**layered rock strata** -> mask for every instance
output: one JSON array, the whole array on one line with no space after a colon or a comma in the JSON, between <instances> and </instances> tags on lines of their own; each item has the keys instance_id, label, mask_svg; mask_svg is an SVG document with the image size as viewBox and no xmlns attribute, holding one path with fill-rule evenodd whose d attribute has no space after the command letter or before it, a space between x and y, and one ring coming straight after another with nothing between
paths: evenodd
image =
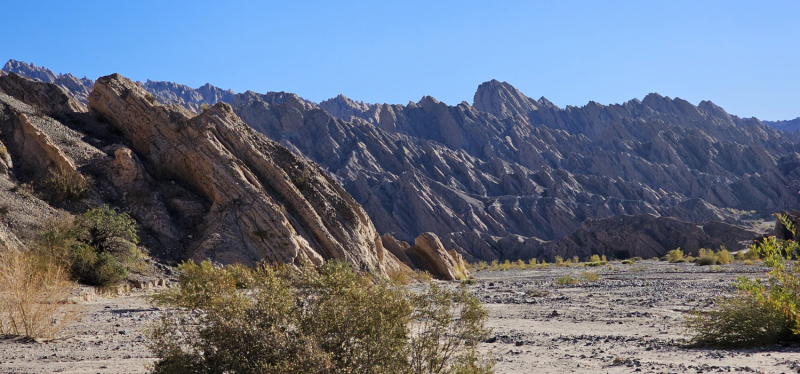
<instances>
[{"instance_id":1,"label":"layered rock strata","mask_svg":"<svg viewBox=\"0 0 800 374\"><path fill-rule=\"evenodd\" d=\"M379 237L370 220L358 204L318 167L254 131L239 120L228 105L220 103L194 118L181 111L149 102L146 97L146 91L131 81L116 74L98 79L88 105L117 126L132 143L135 150L149 161L175 175L177 179L189 185L211 201L212 207L204 222L206 227L196 240L198 247L191 256L195 258L210 258L224 263L237 262L251 263L265 258L270 261L296 263L303 261L318 263L326 259L341 259L368 270L385 271L387 267L397 267L400 263L384 251Z\"/></svg>"}]
</instances>

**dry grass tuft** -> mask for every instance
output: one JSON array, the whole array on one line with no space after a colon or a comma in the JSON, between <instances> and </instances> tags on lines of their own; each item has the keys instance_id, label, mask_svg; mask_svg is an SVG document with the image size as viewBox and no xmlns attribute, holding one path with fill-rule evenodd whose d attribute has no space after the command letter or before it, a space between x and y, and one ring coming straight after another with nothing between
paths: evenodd
<instances>
[{"instance_id":1,"label":"dry grass tuft","mask_svg":"<svg viewBox=\"0 0 800 374\"><path fill-rule=\"evenodd\" d=\"M45 186L49 192L50 196L59 202L66 200L77 200L85 197L91 187L91 179L85 177L74 171L61 168L51 171L51 177L45 182Z\"/></svg>"},{"instance_id":2,"label":"dry grass tuft","mask_svg":"<svg viewBox=\"0 0 800 374\"><path fill-rule=\"evenodd\" d=\"M76 305L67 303L73 284L68 281L68 274L64 270L45 258L36 255L29 251L10 250L0 253L0 333L18 335L36 338L54 338L68 322L76 318L79 309Z\"/></svg>"}]
</instances>

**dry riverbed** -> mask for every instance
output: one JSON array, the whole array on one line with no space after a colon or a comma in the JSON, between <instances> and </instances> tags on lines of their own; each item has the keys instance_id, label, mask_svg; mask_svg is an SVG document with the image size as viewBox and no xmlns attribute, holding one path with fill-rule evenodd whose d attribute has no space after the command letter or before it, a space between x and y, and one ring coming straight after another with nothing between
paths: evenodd
<instances>
[{"instance_id":1,"label":"dry riverbed","mask_svg":"<svg viewBox=\"0 0 800 374\"><path fill-rule=\"evenodd\" d=\"M720 270L687 264L644 261L633 265L613 264L596 268L554 267L540 269L475 272L476 280L470 287L490 311L489 326L494 329L493 339L481 344L484 351L491 351L497 357L497 373L696 373L729 372L800 373L800 346L775 346L750 350L685 349L682 342L689 337L682 326L683 317L692 309L708 308L715 296L733 292L732 283L737 276L761 277L767 271L763 266L723 265ZM143 373L155 359L146 349L144 329L160 316L161 310L152 307L142 293L98 299L84 303L82 319L67 329L61 338L49 343L0 338L0 373ZM597 272L599 281L559 286L555 280L568 274L578 279L586 270Z\"/></svg>"},{"instance_id":2,"label":"dry riverbed","mask_svg":"<svg viewBox=\"0 0 800 374\"><path fill-rule=\"evenodd\" d=\"M734 293L733 282L738 276L763 277L768 269L759 265L748 266L739 264L723 265L718 268L650 261L643 261L633 265L614 263L609 266L590 268L559 268L552 266L546 269L529 270L481 271L474 274L478 280L471 288L486 304L491 316L489 325L494 331L493 343L483 343L484 349L493 351L498 360L497 373L703 373L723 372L800 373L800 346L772 346L761 349L737 350L687 349L684 344L689 335L681 323L690 310L709 308L715 296ZM597 272L600 280L572 285L558 285L555 280L566 275L578 278L587 270Z\"/></svg>"}]
</instances>

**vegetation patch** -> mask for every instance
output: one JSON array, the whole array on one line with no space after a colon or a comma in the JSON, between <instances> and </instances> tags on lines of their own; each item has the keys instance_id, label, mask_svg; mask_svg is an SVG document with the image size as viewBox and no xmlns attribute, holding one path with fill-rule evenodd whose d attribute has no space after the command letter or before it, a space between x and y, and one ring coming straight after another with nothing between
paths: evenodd
<instances>
[{"instance_id":1,"label":"vegetation patch","mask_svg":"<svg viewBox=\"0 0 800 374\"><path fill-rule=\"evenodd\" d=\"M66 200L76 200L85 197L91 187L91 180L74 171L67 169L59 168L50 172L52 176L43 183L48 192L48 196L58 202Z\"/></svg>"},{"instance_id":2,"label":"vegetation patch","mask_svg":"<svg viewBox=\"0 0 800 374\"><path fill-rule=\"evenodd\" d=\"M66 303L73 285L68 279L68 274L49 258L40 256L28 250L0 250L0 334L20 335L35 338L55 338L67 322L74 320L79 310L77 305Z\"/></svg>"},{"instance_id":3,"label":"vegetation patch","mask_svg":"<svg viewBox=\"0 0 800 374\"><path fill-rule=\"evenodd\" d=\"M38 254L50 257L57 263L64 264L70 271L73 277L82 283L101 286L113 284L127 277L128 269L144 259L142 251L138 247L137 223L126 213L121 213L106 206L90 209L73 221L66 219L55 223L37 235Z\"/></svg>"},{"instance_id":4,"label":"vegetation patch","mask_svg":"<svg viewBox=\"0 0 800 374\"><path fill-rule=\"evenodd\" d=\"M696 311L687 321L687 326L696 333L692 341L698 345L733 347L761 346L788 340L797 340L800 327L800 278L796 261L799 248L795 242L780 240L772 236L751 245L748 252L756 253L764 259L764 263L770 268L765 281L740 277L735 285L739 292L734 297L716 300L716 305L712 310L705 312Z\"/></svg>"},{"instance_id":5,"label":"vegetation patch","mask_svg":"<svg viewBox=\"0 0 800 374\"><path fill-rule=\"evenodd\" d=\"M261 265L255 269L218 267L207 262L199 263L187 262L180 266L180 285L154 297L157 305L178 308L161 320L152 330L150 348L159 359L154 366L154 373L198 373L202 372L273 373L492 373L492 362L479 357L476 343L487 338L489 332L484 325L488 314L475 297L462 288L453 290L431 283L421 293L413 293L394 282L355 272L345 263L329 262L318 268L303 265L299 269L284 265Z\"/></svg>"}]
</instances>

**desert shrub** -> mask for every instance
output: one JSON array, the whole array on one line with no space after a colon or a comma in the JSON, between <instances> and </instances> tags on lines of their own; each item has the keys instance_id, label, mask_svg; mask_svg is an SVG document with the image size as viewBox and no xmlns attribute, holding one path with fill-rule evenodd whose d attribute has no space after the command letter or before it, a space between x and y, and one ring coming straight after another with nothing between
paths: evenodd
<instances>
[{"instance_id":1,"label":"desert shrub","mask_svg":"<svg viewBox=\"0 0 800 374\"><path fill-rule=\"evenodd\" d=\"M412 278L419 282L425 283L429 282L433 279L431 275L431 274L426 271L422 270L415 270L410 274Z\"/></svg>"},{"instance_id":2,"label":"desert shrub","mask_svg":"<svg viewBox=\"0 0 800 374\"><path fill-rule=\"evenodd\" d=\"M559 285L568 285L577 284L581 281L580 280L570 275L566 275L556 279L556 283Z\"/></svg>"},{"instance_id":3,"label":"desert shrub","mask_svg":"<svg viewBox=\"0 0 800 374\"><path fill-rule=\"evenodd\" d=\"M579 257L580 256L575 255L572 259L572 263L576 264L580 262Z\"/></svg>"},{"instance_id":4,"label":"desert shrub","mask_svg":"<svg viewBox=\"0 0 800 374\"><path fill-rule=\"evenodd\" d=\"M731 298L718 300L714 309L707 312L693 312L687 321L687 326L697 332L692 341L698 345L729 347L746 347L772 344L791 337L793 324L784 314L768 305L763 305L745 293Z\"/></svg>"},{"instance_id":5,"label":"desert shrub","mask_svg":"<svg viewBox=\"0 0 800 374\"><path fill-rule=\"evenodd\" d=\"M698 257L693 261L698 265L703 266L714 265L718 262L715 254L713 250L708 250L704 248L699 249Z\"/></svg>"},{"instance_id":6,"label":"desert shrub","mask_svg":"<svg viewBox=\"0 0 800 374\"><path fill-rule=\"evenodd\" d=\"M633 265L635 263L634 261L630 259L626 259L626 260L621 261L621 264L628 265Z\"/></svg>"},{"instance_id":7,"label":"desert shrub","mask_svg":"<svg viewBox=\"0 0 800 374\"><path fill-rule=\"evenodd\" d=\"M151 104L155 104L156 100L155 96L154 96L149 92L145 94L145 99Z\"/></svg>"},{"instance_id":8,"label":"desert shrub","mask_svg":"<svg viewBox=\"0 0 800 374\"><path fill-rule=\"evenodd\" d=\"M243 270L189 262L181 265L180 285L153 298L158 305L178 308L161 320L151 331L150 348L159 359L154 368L155 373L207 373L212 372L261 373L491 373L491 366L478 357L475 344L489 335L484 323L487 313L475 297L464 288L452 290L431 284L422 292L413 293L403 287L367 274L357 274L347 264L331 261L318 268L303 265L299 269L284 265L263 265L249 271L252 282L247 290L237 288L236 277Z\"/></svg>"},{"instance_id":9,"label":"desert shrub","mask_svg":"<svg viewBox=\"0 0 800 374\"><path fill-rule=\"evenodd\" d=\"M64 303L70 295L72 286L65 271L49 258L39 256L28 250L8 250L0 252L0 334L9 334L35 337L54 338L67 322L75 318L79 308L74 304Z\"/></svg>"},{"instance_id":10,"label":"desert shrub","mask_svg":"<svg viewBox=\"0 0 800 374\"><path fill-rule=\"evenodd\" d=\"M722 265L731 263L735 260L734 259L733 255L723 246L717 253L716 255L717 263Z\"/></svg>"},{"instance_id":11,"label":"desert shrub","mask_svg":"<svg viewBox=\"0 0 800 374\"><path fill-rule=\"evenodd\" d=\"M743 263L745 265L749 265L747 266L753 265L753 261L751 260L744 260Z\"/></svg>"},{"instance_id":12,"label":"desert shrub","mask_svg":"<svg viewBox=\"0 0 800 374\"><path fill-rule=\"evenodd\" d=\"M555 265L558 266L564 266L564 261L562 257L560 256L555 256Z\"/></svg>"},{"instance_id":13,"label":"desert shrub","mask_svg":"<svg viewBox=\"0 0 800 374\"><path fill-rule=\"evenodd\" d=\"M523 260L519 259L514 263L514 267L517 269L523 270L526 269L526 264Z\"/></svg>"},{"instance_id":14,"label":"desert shrub","mask_svg":"<svg viewBox=\"0 0 800 374\"><path fill-rule=\"evenodd\" d=\"M679 248L677 248L667 253L669 254L666 255L666 260L671 263L683 262L681 261L684 260L684 255L683 251Z\"/></svg>"},{"instance_id":15,"label":"desert shrub","mask_svg":"<svg viewBox=\"0 0 800 374\"><path fill-rule=\"evenodd\" d=\"M497 260L493 260L490 265L491 270L498 270L499 268L499 264Z\"/></svg>"},{"instance_id":16,"label":"desert shrub","mask_svg":"<svg viewBox=\"0 0 800 374\"><path fill-rule=\"evenodd\" d=\"M765 282L759 279L753 280L741 276L735 285L739 293L734 298L718 300L716 307L707 313L698 312L687 321L688 327L696 332L694 339L696 343L700 344L737 347L762 345L789 339L795 339L800 323L800 279L796 262L792 261L797 255L797 243L779 240L774 237L768 237L750 246L749 252L758 253L770 269Z\"/></svg>"},{"instance_id":17,"label":"desert shrub","mask_svg":"<svg viewBox=\"0 0 800 374\"><path fill-rule=\"evenodd\" d=\"M796 228L791 218L786 212L780 212L772 215L776 217L776 221L782 224L793 236L796 235Z\"/></svg>"},{"instance_id":18,"label":"desert shrub","mask_svg":"<svg viewBox=\"0 0 800 374\"><path fill-rule=\"evenodd\" d=\"M51 171L51 176L43 183L48 192L48 196L59 202L66 200L75 200L85 197L91 187L91 180L74 171L67 169L59 168Z\"/></svg>"},{"instance_id":19,"label":"desert shrub","mask_svg":"<svg viewBox=\"0 0 800 374\"><path fill-rule=\"evenodd\" d=\"M588 261L589 262L600 262L601 260L599 255L596 254L591 256L590 257Z\"/></svg>"},{"instance_id":20,"label":"desert shrub","mask_svg":"<svg viewBox=\"0 0 800 374\"><path fill-rule=\"evenodd\" d=\"M137 227L135 221L126 213L122 213L104 206L90 209L73 221L65 220L51 224L50 227L38 233L37 238L38 252L49 257L69 268L73 277L83 283L97 285L108 285L119 281L128 276L128 268L143 260L143 254L137 246L138 242Z\"/></svg>"},{"instance_id":21,"label":"desert shrub","mask_svg":"<svg viewBox=\"0 0 800 374\"><path fill-rule=\"evenodd\" d=\"M727 249L723 246L718 252L713 252L715 251L709 249L701 248L698 253L698 257L693 260L697 265L704 266L720 264L729 264L733 262L734 258Z\"/></svg>"},{"instance_id":22,"label":"desert shrub","mask_svg":"<svg viewBox=\"0 0 800 374\"><path fill-rule=\"evenodd\" d=\"M586 271L582 273L582 277L584 281L590 282L594 282L599 280L599 276L596 272L592 271Z\"/></svg>"},{"instance_id":23,"label":"desert shrub","mask_svg":"<svg viewBox=\"0 0 800 374\"><path fill-rule=\"evenodd\" d=\"M512 265L511 264L509 260L505 260L502 264L499 265L499 270L501 271L505 271L510 269Z\"/></svg>"}]
</instances>

